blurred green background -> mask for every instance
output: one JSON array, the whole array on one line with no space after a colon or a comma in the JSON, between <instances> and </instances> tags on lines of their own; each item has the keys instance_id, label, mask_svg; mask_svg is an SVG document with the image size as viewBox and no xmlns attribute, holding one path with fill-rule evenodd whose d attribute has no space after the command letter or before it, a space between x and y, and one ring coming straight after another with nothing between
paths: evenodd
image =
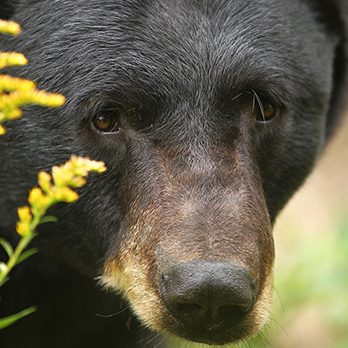
<instances>
[{"instance_id":1,"label":"blurred green background","mask_svg":"<svg viewBox=\"0 0 348 348\"><path fill-rule=\"evenodd\" d=\"M344 122L319 161L317 167L301 190L294 197L278 219L274 232L276 247L276 260L274 278L273 310L269 324L260 336L242 347L261 348L267 347L278 348L348 348L348 342L348 117Z\"/></svg>"}]
</instances>

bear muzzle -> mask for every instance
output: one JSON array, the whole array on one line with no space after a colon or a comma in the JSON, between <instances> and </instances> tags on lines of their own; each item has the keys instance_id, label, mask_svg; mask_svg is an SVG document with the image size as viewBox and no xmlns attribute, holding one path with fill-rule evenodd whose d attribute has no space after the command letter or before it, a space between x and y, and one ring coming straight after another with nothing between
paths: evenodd
<instances>
[{"instance_id":1,"label":"bear muzzle","mask_svg":"<svg viewBox=\"0 0 348 348\"><path fill-rule=\"evenodd\" d=\"M117 245L112 246L103 271L102 283L122 293L129 302L134 312L143 324L164 335L177 337L194 342L221 345L232 343L254 334L267 321L271 299L271 284L274 250L270 219L258 175L243 167L243 162L219 161L215 158L209 161L214 165L208 169L177 162L179 157L157 160L154 154L152 165L156 170L156 176L133 171L139 180L128 177L124 184L127 203Z\"/></svg>"}]
</instances>

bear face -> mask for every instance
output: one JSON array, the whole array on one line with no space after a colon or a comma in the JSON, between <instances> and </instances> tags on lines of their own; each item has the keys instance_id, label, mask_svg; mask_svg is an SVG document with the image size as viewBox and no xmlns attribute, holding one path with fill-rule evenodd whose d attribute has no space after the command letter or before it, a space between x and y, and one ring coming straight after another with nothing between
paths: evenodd
<instances>
[{"instance_id":1,"label":"bear face","mask_svg":"<svg viewBox=\"0 0 348 348\"><path fill-rule=\"evenodd\" d=\"M273 0L261 3L253 0L221 1L95 1L65 0L58 2L42 1L23 2L13 7L13 19L21 23L25 30L19 39L1 38L1 49L18 49L28 56L31 64L15 72L39 82L40 87L63 93L68 99L67 105L58 110L27 109L25 118L8 125L8 134L0 139L0 160L7 166L0 174L0 194L1 232L8 237L15 220L16 208L34 183L37 171L65 161L72 153L105 161L108 171L104 176L92 177L76 205L55 207L53 213L59 217L58 224L42 226L37 242L42 252L51 255L125 297L142 323L155 331L197 342L220 345L235 342L256 333L266 321L270 312L274 255L272 225L279 211L309 173L325 142L334 117L343 78L343 31L336 5L324 2Z\"/></svg>"}]
</instances>

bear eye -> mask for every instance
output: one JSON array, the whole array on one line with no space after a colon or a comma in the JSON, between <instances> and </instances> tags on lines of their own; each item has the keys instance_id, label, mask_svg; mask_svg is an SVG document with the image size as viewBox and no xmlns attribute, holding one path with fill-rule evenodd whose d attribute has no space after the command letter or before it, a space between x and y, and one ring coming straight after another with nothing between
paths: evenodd
<instances>
[{"instance_id":1,"label":"bear eye","mask_svg":"<svg viewBox=\"0 0 348 348\"><path fill-rule=\"evenodd\" d=\"M93 127L98 131L104 133L115 133L119 132L120 129L119 124L119 112L118 112L114 110L112 112L108 111L102 112L95 116L92 121Z\"/></svg>"},{"instance_id":2,"label":"bear eye","mask_svg":"<svg viewBox=\"0 0 348 348\"><path fill-rule=\"evenodd\" d=\"M262 108L261 107L257 107L255 111L255 116L257 121L261 123L266 123L272 121L278 115L278 111L277 107L276 107L270 103L266 103L268 104L264 104Z\"/></svg>"},{"instance_id":3,"label":"bear eye","mask_svg":"<svg viewBox=\"0 0 348 348\"><path fill-rule=\"evenodd\" d=\"M257 122L265 124L266 123L270 122L274 119L279 115L279 108L276 106L270 101L266 99L261 99L254 90L253 92L254 96L253 103L253 113L255 118Z\"/></svg>"}]
</instances>

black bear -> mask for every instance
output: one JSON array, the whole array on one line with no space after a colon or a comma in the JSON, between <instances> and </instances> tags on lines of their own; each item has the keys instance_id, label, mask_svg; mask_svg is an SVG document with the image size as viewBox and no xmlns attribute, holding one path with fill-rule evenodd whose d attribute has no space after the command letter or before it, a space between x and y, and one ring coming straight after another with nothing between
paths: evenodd
<instances>
[{"instance_id":1,"label":"black bear","mask_svg":"<svg viewBox=\"0 0 348 348\"><path fill-rule=\"evenodd\" d=\"M0 50L24 52L31 63L24 68L11 69L10 73L37 81L40 88L64 94L69 102L60 109L27 108L23 119L5 124L9 132L0 138L0 235L15 244L16 207L25 204L28 191L36 182L36 172L64 162L73 154L104 161L109 169L104 175L91 177L78 202L72 205L60 205L51 210L60 222L42 225L35 243L41 251L17 268L9 281L0 290L0 316L8 315L32 305L39 306L37 312L0 333L0 347L5 348L30 347L158 347L165 344L163 337L173 337L177 347L188 344L227 345L255 335L267 320L271 306L274 253L272 226L277 214L308 174L337 122L344 100L346 61L343 2L325 0L1 0L0 17L13 19L23 26L23 34L17 38L1 36Z\"/></svg>"}]
</instances>

